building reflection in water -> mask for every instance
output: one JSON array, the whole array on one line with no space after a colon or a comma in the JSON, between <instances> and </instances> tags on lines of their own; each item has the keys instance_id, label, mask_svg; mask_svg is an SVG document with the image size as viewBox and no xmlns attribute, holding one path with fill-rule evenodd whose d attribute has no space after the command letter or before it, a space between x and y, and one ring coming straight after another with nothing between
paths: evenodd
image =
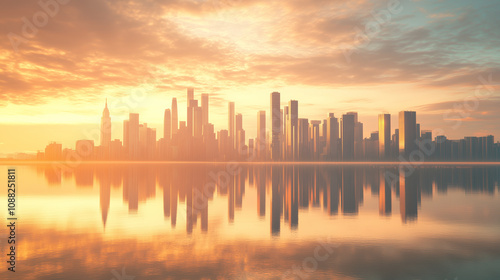
<instances>
[{"instance_id":1,"label":"building reflection in water","mask_svg":"<svg viewBox=\"0 0 500 280\"><path fill-rule=\"evenodd\" d=\"M279 237L282 226L295 230L299 227L300 212L315 208L320 208L329 215L334 216L338 214L356 216L363 203L364 192L369 191L372 196L378 196L380 216L392 216L393 199L399 199L401 219L402 223L417 222L421 196L432 197L434 192L446 192L451 188L460 189L467 193L479 192L493 195L500 180L500 169L495 167L447 167L417 168L413 170L399 169L395 167L283 165L239 165L236 172L230 172L225 164L206 165L200 164L173 165L135 164L99 165L83 164L74 168L67 168L55 166L37 166L37 173L45 176L49 186L62 187L62 182L73 179L77 188L92 188L99 185L99 202L104 229L108 220L112 188L122 189L124 203L126 203L130 214L137 213L141 204L156 197L157 188L163 192L163 214L165 219L170 221L172 228L176 228L178 218L185 216L187 233L192 233L199 223L199 227L202 232L207 232L209 227L209 209L215 193L228 201L228 223L235 223L235 212L242 210L246 188L255 189L256 197L255 205L257 210L255 214L259 219L266 219L266 203L269 203L270 234ZM187 206L185 211L177 209L179 204Z\"/></svg>"}]
</instances>

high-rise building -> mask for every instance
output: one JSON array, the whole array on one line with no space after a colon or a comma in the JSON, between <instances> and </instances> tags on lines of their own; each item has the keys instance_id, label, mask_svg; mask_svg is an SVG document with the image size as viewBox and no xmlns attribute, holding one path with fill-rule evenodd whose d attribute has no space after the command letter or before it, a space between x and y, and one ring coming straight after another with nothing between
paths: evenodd
<instances>
[{"instance_id":1,"label":"high-rise building","mask_svg":"<svg viewBox=\"0 0 500 280\"><path fill-rule=\"evenodd\" d=\"M287 158L290 160L296 160L298 155L298 101L294 100L290 100L288 107L288 114L286 122L286 128Z\"/></svg>"},{"instance_id":2,"label":"high-rise building","mask_svg":"<svg viewBox=\"0 0 500 280\"><path fill-rule=\"evenodd\" d=\"M246 147L245 130L241 129L237 131L237 139L236 144L237 154L239 157L243 157L246 156Z\"/></svg>"},{"instance_id":3,"label":"high-rise building","mask_svg":"<svg viewBox=\"0 0 500 280\"><path fill-rule=\"evenodd\" d=\"M172 123L171 116L171 111L170 109L166 109L164 115L164 132L163 137L167 142L170 141L171 137L171 127Z\"/></svg>"},{"instance_id":4,"label":"high-rise building","mask_svg":"<svg viewBox=\"0 0 500 280\"><path fill-rule=\"evenodd\" d=\"M300 160L304 160L309 159L310 156L309 151L309 123L308 119L299 119L298 122L298 159Z\"/></svg>"},{"instance_id":5,"label":"high-rise building","mask_svg":"<svg viewBox=\"0 0 500 280\"><path fill-rule=\"evenodd\" d=\"M416 138L419 139L420 139L421 133L420 124L418 123L416 123Z\"/></svg>"},{"instance_id":6,"label":"high-rise building","mask_svg":"<svg viewBox=\"0 0 500 280\"><path fill-rule=\"evenodd\" d=\"M283 121L281 138L282 140L282 156L283 160L290 160L290 158L288 152L288 135L287 130L289 115L289 107L285 105L282 111L283 112L282 117Z\"/></svg>"},{"instance_id":7,"label":"high-rise building","mask_svg":"<svg viewBox=\"0 0 500 280\"><path fill-rule=\"evenodd\" d=\"M412 152L417 150L417 139L416 130L417 132L416 123L416 112L412 111L401 111L399 114L399 149L400 155L405 157L409 157Z\"/></svg>"},{"instance_id":8,"label":"high-rise building","mask_svg":"<svg viewBox=\"0 0 500 280\"><path fill-rule=\"evenodd\" d=\"M277 161L281 160L281 130L281 124L282 114L280 104L280 93L278 92L271 93L270 119L271 127L270 126L271 132L271 158L273 161Z\"/></svg>"},{"instance_id":9,"label":"high-rise building","mask_svg":"<svg viewBox=\"0 0 500 280\"><path fill-rule=\"evenodd\" d=\"M230 145L230 150L233 150L235 146L236 137L235 124L235 103L233 102L229 102L228 107L228 129Z\"/></svg>"},{"instance_id":10,"label":"high-rise building","mask_svg":"<svg viewBox=\"0 0 500 280\"><path fill-rule=\"evenodd\" d=\"M242 118L242 114L236 114L235 119L235 142L234 146L236 150L238 155L241 155L241 152L242 148L245 144L245 135L242 122L243 122ZM243 131L243 137L240 136L240 131Z\"/></svg>"},{"instance_id":11,"label":"high-rise building","mask_svg":"<svg viewBox=\"0 0 500 280\"><path fill-rule=\"evenodd\" d=\"M203 124L202 126L203 116L203 111L201 107L195 106L197 107L192 107L193 117L192 119L193 123L193 127L192 136L197 138L201 138L202 136L202 132Z\"/></svg>"},{"instance_id":12,"label":"high-rise building","mask_svg":"<svg viewBox=\"0 0 500 280\"><path fill-rule=\"evenodd\" d=\"M178 99L174 98L172 100L171 114L172 114L171 120L172 119L171 131L171 135L172 137L177 134L178 128L178 115L177 104L177 100Z\"/></svg>"},{"instance_id":13,"label":"high-rise building","mask_svg":"<svg viewBox=\"0 0 500 280\"><path fill-rule=\"evenodd\" d=\"M392 135L391 148L391 157L393 157L399 155L399 129L395 129L395 133Z\"/></svg>"},{"instance_id":14,"label":"high-rise building","mask_svg":"<svg viewBox=\"0 0 500 280\"><path fill-rule=\"evenodd\" d=\"M327 156L328 160L336 160L338 159L337 150L338 152L339 130L339 124L337 118L335 118L333 113L330 113L326 123L326 138Z\"/></svg>"},{"instance_id":15,"label":"high-rise building","mask_svg":"<svg viewBox=\"0 0 500 280\"><path fill-rule=\"evenodd\" d=\"M139 159L140 150L139 149L139 114L134 113L130 113L129 115L128 130L128 145L129 159L133 159L134 160Z\"/></svg>"},{"instance_id":16,"label":"high-rise building","mask_svg":"<svg viewBox=\"0 0 500 280\"><path fill-rule=\"evenodd\" d=\"M57 143L55 142L51 142L50 144L46 146L45 151L45 160L62 160L62 144Z\"/></svg>"},{"instance_id":17,"label":"high-rise building","mask_svg":"<svg viewBox=\"0 0 500 280\"><path fill-rule=\"evenodd\" d=\"M219 154L219 158L222 159L227 159L227 158L229 155L230 141L229 134L227 130L219 130L221 131L217 132L217 137Z\"/></svg>"},{"instance_id":18,"label":"high-rise building","mask_svg":"<svg viewBox=\"0 0 500 280\"><path fill-rule=\"evenodd\" d=\"M209 95L207 94L202 94L201 99L202 117L202 125L208 124L209 122Z\"/></svg>"},{"instance_id":19,"label":"high-rise building","mask_svg":"<svg viewBox=\"0 0 500 280\"><path fill-rule=\"evenodd\" d=\"M243 129L242 120L242 114L237 114L235 117L235 128L236 132L242 129Z\"/></svg>"},{"instance_id":20,"label":"high-rise building","mask_svg":"<svg viewBox=\"0 0 500 280\"><path fill-rule=\"evenodd\" d=\"M257 121L257 139L255 144L257 152L257 156L259 160L265 160L266 158L266 148L267 150L266 141L266 116L265 111L260 111L258 112Z\"/></svg>"},{"instance_id":21,"label":"high-rise building","mask_svg":"<svg viewBox=\"0 0 500 280\"><path fill-rule=\"evenodd\" d=\"M129 120L124 120L123 125L123 147L127 150L128 150L129 142L128 144L129 138Z\"/></svg>"},{"instance_id":22,"label":"high-rise building","mask_svg":"<svg viewBox=\"0 0 500 280\"><path fill-rule=\"evenodd\" d=\"M195 113L195 111L198 106L198 100L191 99L191 100L187 101L189 102L187 110L187 128L190 133L191 136L194 136L193 132L194 128L193 121L194 123L193 117Z\"/></svg>"},{"instance_id":23,"label":"high-rise building","mask_svg":"<svg viewBox=\"0 0 500 280\"><path fill-rule=\"evenodd\" d=\"M378 132L379 146L379 155L380 159L387 159L390 157L391 151L391 118L390 114L379 114L378 119L378 124L379 128Z\"/></svg>"},{"instance_id":24,"label":"high-rise building","mask_svg":"<svg viewBox=\"0 0 500 280\"><path fill-rule=\"evenodd\" d=\"M363 123L359 122L358 119L358 113L356 112L348 112L347 115L353 115L354 117L354 158L358 160L362 158L363 156Z\"/></svg>"},{"instance_id":25,"label":"high-rise building","mask_svg":"<svg viewBox=\"0 0 500 280\"><path fill-rule=\"evenodd\" d=\"M347 161L354 159L355 139L355 116L352 114L343 114L341 122L341 127L342 149L341 147L342 153L342 160Z\"/></svg>"},{"instance_id":26,"label":"high-rise building","mask_svg":"<svg viewBox=\"0 0 500 280\"><path fill-rule=\"evenodd\" d=\"M321 153L320 148L320 127L321 121L319 120L311 120L310 122L311 138L312 158L317 161L318 160Z\"/></svg>"},{"instance_id":27,"label":"high-rise building","mask_svg":"<svg viewBox=\"0 0 500 280\"><path fill-rule=\"evenodd\" d=\"M109 111L107 105L107 98L106 100L105 107L102 114L101 121L100 142L100 146L105 147L109 147L111 140L111 120Z\"/></svg>"}]
</instances>

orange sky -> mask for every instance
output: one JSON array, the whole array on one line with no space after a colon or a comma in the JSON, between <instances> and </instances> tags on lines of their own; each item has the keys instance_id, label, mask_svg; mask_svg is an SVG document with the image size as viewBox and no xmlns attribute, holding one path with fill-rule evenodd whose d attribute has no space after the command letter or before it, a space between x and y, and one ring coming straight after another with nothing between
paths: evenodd
<instances>
[{"instance_id":1,"label":"orange sky","mask_svg":"<svg viewBox=\"0 0 500 280\"><path fill-rule=\"evenodd\" d=\"M51 140L62 142L67 147L73 147L75 140L85 138L99 124L105 98L108 98L113 124L113 138L121 138L121 124L130 111L140 113L141 121L158 128L157 135L162 135L161 123L164 109L170 107L172 97L178 97L180 120L185 120L186 87L194 87L196 99L203 93L210 93L210 119L218 129L227 129L227 101L235 101L237 113L242 113L248 137L255 137L256 116L258 110L269 110L269 94L273 91L280 91L283 105L291 99L299 100L299 118L322 119L331 111L338 117L348 111L358 111L361 121L365 123L365 136L376 129L376 114L393 113L393 129L397 128L396 113L402 110L415 110L423 129L437 129L435 135L443 133L451 138L491 134L500 137L499 119L500 39L498 8L494 1L367 1L293 0L289 1L239 0L102 1L96 0L57 2L45 9L35 1L7 1L0 10L0 33L5 35L0 46L0 154L41 150Z\"/></svg>"}]
</instances>

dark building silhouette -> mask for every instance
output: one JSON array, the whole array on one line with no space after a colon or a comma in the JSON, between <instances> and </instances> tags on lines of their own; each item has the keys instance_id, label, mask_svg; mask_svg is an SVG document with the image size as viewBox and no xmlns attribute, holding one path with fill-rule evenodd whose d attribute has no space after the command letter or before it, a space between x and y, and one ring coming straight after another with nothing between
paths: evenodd
<instances>
[{"instance_id":1,"label":"dark building silhouette","mask_svg":"<svg viewBox=\"0 0 500 280\"><path fill-rule=\"evenodd\" d=\"M343 114L341 122L341 130L342 152L342 160L346 161L350 161L354 159L355 139L354 140L355 128L355 116L351 114Z\"/></svg>"},{"instance_id":2,"label":"dark building silhouette","mask_svg":"<svg viewBox=\"0 0 500 280\"><path fill-rule=\"evenodd\" d=\"M379 148L379 153L380 159L389 159L391 155L391 118L390 114L380 114L378 117L378 122L379 128L378 132Z\"/></svg>"},{"instance_id":3,"label":"dark building silhouette","mask_svg":"<svg viewBox=\"0 0 500 280\"><path fill-rule=\"evenodd\" d=\"M417 137L416 130L417 132L416 123L416 112L412 111L403 111L399 113L399 154L406 158L409 158L412 152L417 151Z\"/></svg>"},{"instance_id":4,"label":"dark building silhouette","mask_svg":"<svg viewBox=\"0 0 500 280\"><path fill-rule=\"evenodd\" d=\"M280 92L272 92L271 95L270 121L271 127L270 125L271 135L271 158L273 161L277 161L281 160L281 118L280 96Z\"/></svg>"}]
</instances>

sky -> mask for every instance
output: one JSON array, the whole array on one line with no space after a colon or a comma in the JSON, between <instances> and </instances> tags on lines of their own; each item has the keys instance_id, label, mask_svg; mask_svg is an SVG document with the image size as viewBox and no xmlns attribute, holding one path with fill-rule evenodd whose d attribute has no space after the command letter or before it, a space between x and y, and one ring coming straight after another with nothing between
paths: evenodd
<instances>
[{"instance_id":1,"label":"sky","mask_svg":"<svg viewBox=\"0 0 500 280\"><path fill-rule=\"evenodd\" d=\"M214 123L216 130L227 129L227 102L236 102L236 112L242 114L247 137L256 137L257 111L266 110L269 117L270 92L279 90L283 107L292 99L299 101L299 118L324 119L331 111L339 119L344 112L357 111L364 126L365 137L377 129L377 115L384 112L392 114L392 130L397 128L397 112L405 110L415 110L422 130L433 130L433 136L442 134L452 139L491 134L500 139L500 6L496 0L391 0L387 1L293 0L283 1L255 0L65 0L19 1L7 0L0 4L0 88L0 155L16 152L34 152L42 149L52 140L73 148L77 139L93 139L98 143L98 129L106 97L112 120L112 138L122 138L122 124L130 112L140 113L140 122L156 128L158 139L162 134L163 111L170 107L172 98L177 96L180 120L186 120L186 88L193 86L197 100L203 92L210 94L210 122Z\"/></svg>"}]
</instances>

